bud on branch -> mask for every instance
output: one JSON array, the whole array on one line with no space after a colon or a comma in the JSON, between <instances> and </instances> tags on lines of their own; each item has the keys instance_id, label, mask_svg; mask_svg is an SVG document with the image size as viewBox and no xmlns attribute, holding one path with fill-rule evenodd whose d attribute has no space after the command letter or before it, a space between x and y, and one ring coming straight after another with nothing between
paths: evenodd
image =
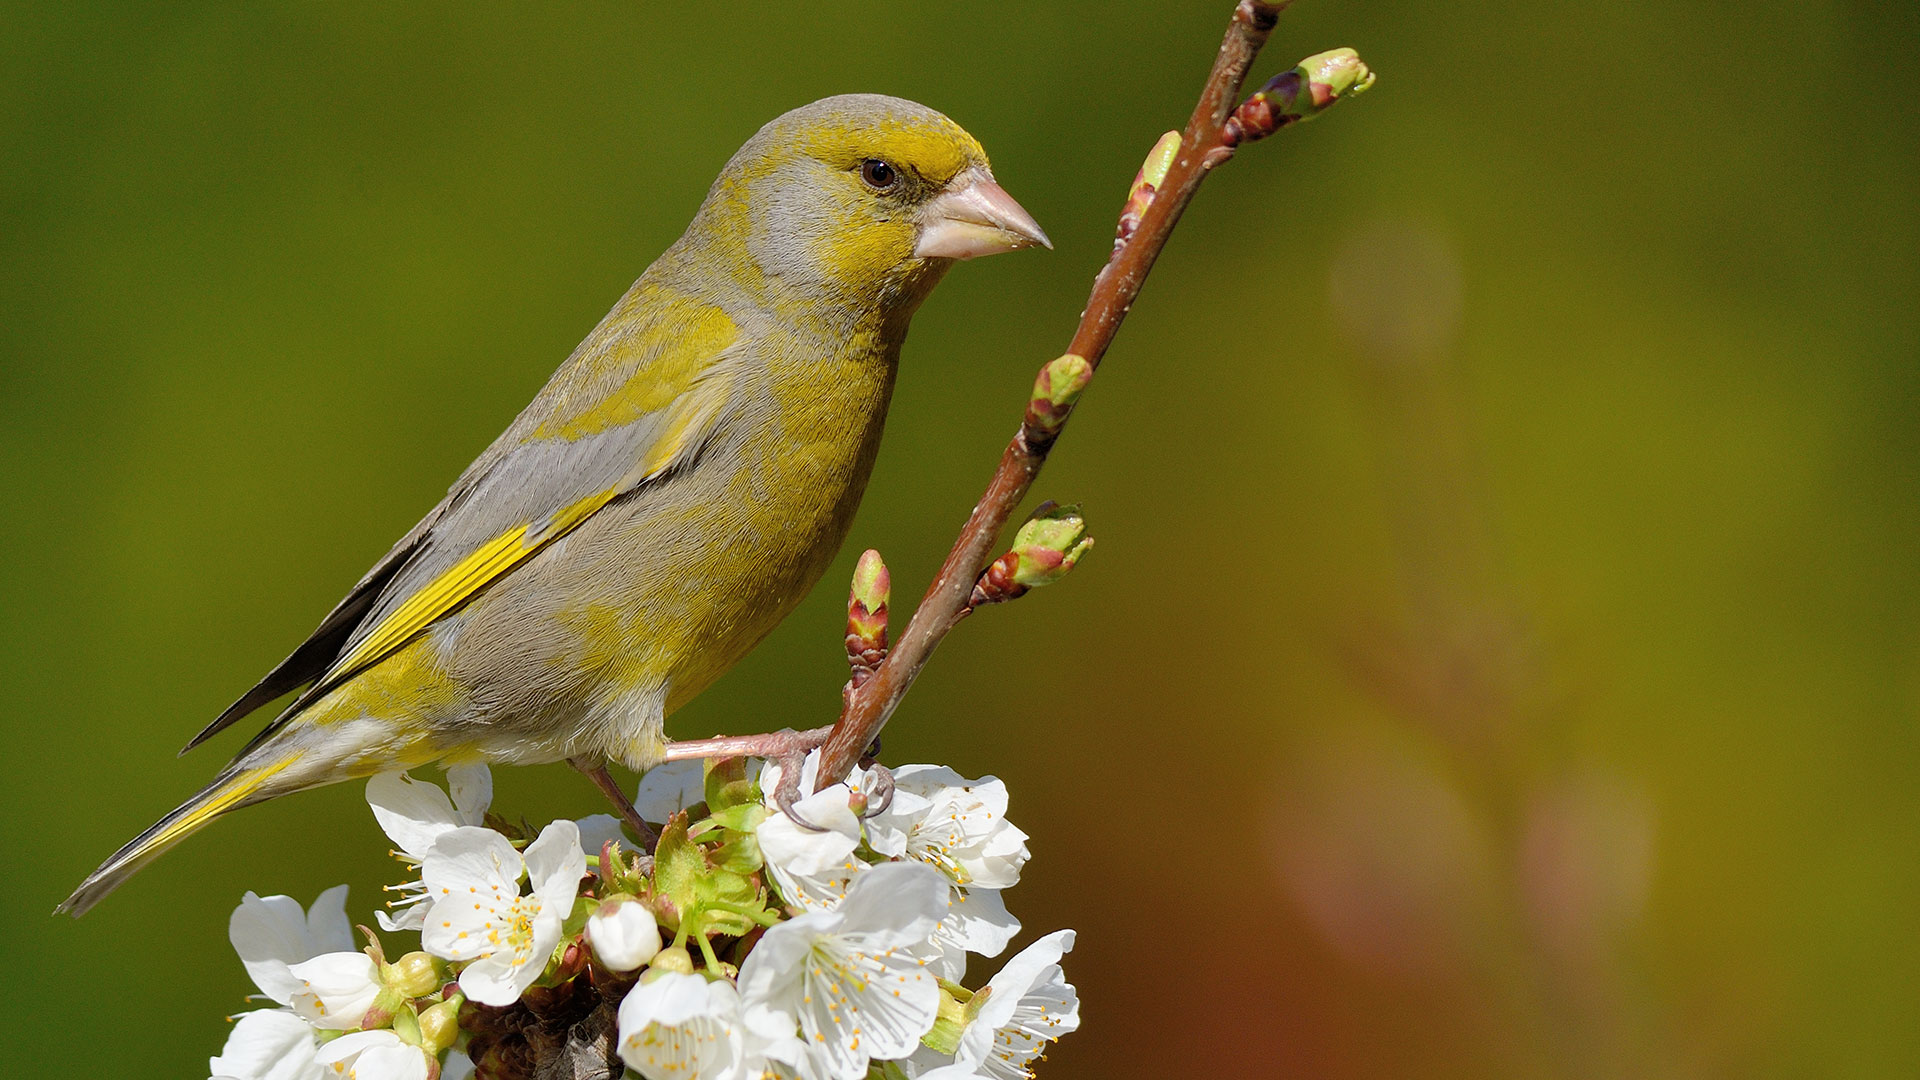
<instances>
[{"instance_id":1,"label":"bud on branch","mask_svg":"<svg viewBox=\"0 0 1920 1080\"><path fill-rule=\"evenodd\" d=\"M1012 548L991 563L978 577L968 606L975 607L1018 598L1032 588L1053 583L1066 576L1095 542L1085 535L1085 522L1077 505L1060 506L1050 501L1040 505L1018 531Z\"/></svg>"},{"instance_id":2,"label":"bud on branch","mask_svg":"<svg viewBox=\"0 0 1920 1080\"><path fill-rule=\"evenodd\" d=\"M845 692L850 693L865 682L884 659L888 650L888 606L890 591L890 574L877 550L867 549L858 560L853 576L848 605L845 644L851 675Z\"/></svg>"},{"instance_id":3,"label":"bud on branch","mask_svg":"<svg viewBox=\"0 0 1920 1080\"><path fill-rule=\"evenodd\" d=\"M1023 438L1028 447L1037 450L1050 446L1065 423L1075 403L1093 377L1093 366L1083 357L1068 353L1050 362L1039 371L1023 420Z\"/></svg>"},{"instance_id":4,"label":"bud on branch","mask_svg":"<svg viewBox=\"0 0 1920 1080\"><path fill-rule=\"evenodd\" d=\"M1226 149L1261 139L1292 123L1316 117L1343 97L1360 94L1372 86L1376 78L1350 47L1325 52L1303 60L1292 69L1273 78L1238 107L1226 121L1220 138Z\"/></svg>"},{"instance_id":5,"label":"bud on branch","mask_svg":"<svg viewBox=\"0 0 1920 1080\"><path fill-rule=\"evenodd\" d=\"M1182 135L1176 131L1168 131L1158 140L1133 181L1117 225L1114 249L1116 254L1133 235L1158 189L1162 185L1182 145Z\"/></svg>"}]
</instances>

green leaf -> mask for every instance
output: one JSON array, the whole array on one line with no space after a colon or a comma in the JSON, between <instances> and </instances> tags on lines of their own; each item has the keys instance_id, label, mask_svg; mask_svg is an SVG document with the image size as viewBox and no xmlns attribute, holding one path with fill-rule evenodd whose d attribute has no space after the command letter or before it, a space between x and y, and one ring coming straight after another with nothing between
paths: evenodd
<instances>
[{"instance_id":1,"label":"green leaf","mask_svg":"<svg viewBox=\"0 0 1920 1080\"><path fill-rule=\"evenodd\" d=\"M739 874L752 874L763 868L764 861L756 839L751 833L741 832L711 850L709 856L711 863L720 869Z\"/></svg>"},{"instance_id":2,"label":"green leaf","mask_svg":"<svg viewBox=\"0 0 1920 1080\"><path fill-rule=\"evenodd\" d=\"M706 802L711 811L719 811L748 802L747 792L752 786L746 775L746 761L742 758L726 758L722 759L710 759L704 779L704 793Z\"/></svg>"},{"instance_id":3,"label":"green leaf","mask_svg":"<svg viewBox=\"0 0 1920 1080\"><path fill-rule=\"evenodd\" d=\"M699 898L701 883L708 875L708 866L701 848L688 838L687 814L683 811L675 814L664 824L656 850L654 874L657 891L665 895L679 912L685 913L691 910Z\"/></svg>"},{"instance_id":4,"label":"green leaf","mask_svg":"<svg viewBox=\"0 0 1920 1080\"><path fill-rule=\"evenodd\" d=\"M722 828L743 833L752 833L768 816L768 810L757 800L752 802L738 804L723 810L715 810L707 820Z\"/></svg>"}]
</instances>

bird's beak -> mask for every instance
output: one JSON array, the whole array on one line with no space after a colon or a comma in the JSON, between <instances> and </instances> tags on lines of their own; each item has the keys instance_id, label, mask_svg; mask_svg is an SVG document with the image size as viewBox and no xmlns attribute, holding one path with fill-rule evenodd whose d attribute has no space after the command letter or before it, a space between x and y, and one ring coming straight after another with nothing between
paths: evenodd
<instances>
[{"instance_id":1,"label":"bird's beak","mask_svg":"<svg viewBox=\"0 0 1920 1080\"><path fill-rule=\"evenodd\" d=\"M1051 242L1035 220L981 168L962 171L925 208L914 254L922 258L970 259L1039 245L1051 250Z\"/></svg>"}]
</instances>

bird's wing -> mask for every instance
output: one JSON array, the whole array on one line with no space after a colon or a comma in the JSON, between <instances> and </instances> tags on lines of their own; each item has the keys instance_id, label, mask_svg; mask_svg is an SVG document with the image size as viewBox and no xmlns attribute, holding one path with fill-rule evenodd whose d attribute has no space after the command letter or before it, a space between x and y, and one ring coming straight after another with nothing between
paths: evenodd
<instances>
[{"instance_id":1,"label":"bird's wing","mask_svg":"<svg viewBox=\"0 0 1920 1080\"><path fill-rule=\"evenodd\" d=\"M310 701L379 661L609 503L693 459L720 425L738 369L738 328L716 307L642 290L629 294L575 352L510 428L459 478L444 499L365 576L302 645L193 739L187 750L266 703L303 684L313 684L258 739L276 730Z\"/></svg>"}]
</instances>

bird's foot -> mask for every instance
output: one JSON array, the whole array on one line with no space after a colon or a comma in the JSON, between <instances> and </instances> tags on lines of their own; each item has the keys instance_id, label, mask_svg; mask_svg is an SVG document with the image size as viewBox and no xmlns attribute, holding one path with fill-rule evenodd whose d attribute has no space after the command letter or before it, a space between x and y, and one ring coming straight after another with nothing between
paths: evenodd
<instances>
[{"instance_id":1,"label":"bird's foot","mask_svg":"<svg viewBox=\"0 0 1920 1080\"><path fill-rule=\"evenodd\" d=\"M774 792L774 803L791 821L810 831L823 832L827 830L808 821L794 809L801 796L801 776L806 754L824 744L833 729L830 725L803 731L787 731L745 736L730 736L673 742L666 748L666 760L719 757L758 757L773 761L780 766L781 778ZM860 765L872 774L872 789L859 813L863 820L884 813L891 804L895 790L892 773L872 760L880 748L877 738L863 756Z\"/></svg>"}]
</instances>

